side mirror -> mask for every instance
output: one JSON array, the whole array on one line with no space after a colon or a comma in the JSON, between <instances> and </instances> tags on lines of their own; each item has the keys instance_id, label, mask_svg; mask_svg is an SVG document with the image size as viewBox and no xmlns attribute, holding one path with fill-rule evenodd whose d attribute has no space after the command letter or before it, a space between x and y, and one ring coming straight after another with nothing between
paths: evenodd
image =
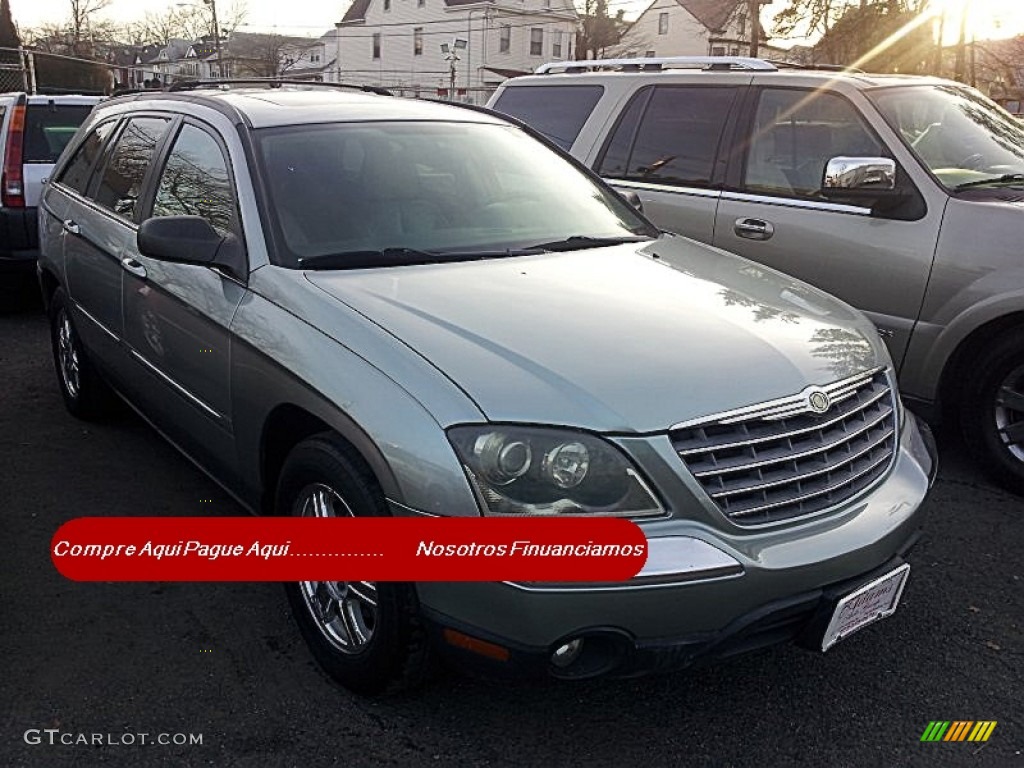
<instances>
[{"instance_id":1,"label":"side mirror","mask_svg":"<svg viewBox=\"0 0 1024 768\"><path fill-rule=\"evenodd\" d=\"M638 193L633 190L618 190L620 196L629 204L643 214L643 203Z\"/></svg>"},{"instance_id":2,"label":"side mirror","mask_svg":"<svg viewBox=\"0 0 1024 768\"><path fill-rule=\"evenodd\" d=\"M873 201L891 200L902 197L902 193L896 188L897 166L894 159L882 157L835 157L828 161L824 169L821 187L822 194L827 198L850 199Z\"/></svg>"},{"instance_id":3,"label":"side mirror","mask_svg":"<svg viewBox=\"0 0 1024 768\"><path fill-rule=\"evenodd\" d=\"M245 259L241 244L234 235L221 236L207 220L198 216L153 217L141 223L137 236L137 242L140 253L147 257L167 262L224 268L240 280L245 278Z\"/></svg>"}]
</instances>

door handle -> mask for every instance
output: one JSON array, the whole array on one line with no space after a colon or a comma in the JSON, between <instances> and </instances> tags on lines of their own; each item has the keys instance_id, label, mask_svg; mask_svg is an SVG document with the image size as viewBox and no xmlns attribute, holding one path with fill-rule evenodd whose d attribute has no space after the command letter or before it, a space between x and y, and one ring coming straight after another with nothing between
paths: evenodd
<instances>
[{"instance_id":1,"label":"door handle","mask_svg":"<svg viewBox=\"0 0 1024 768\"><path fill-rule=\"evenodd\" d=\"M774 226L769 222L763 220L751 218L741 218L736 220L734 227L734 231L737 236L754 240L766 240L772 237L774 233Z\"/></svg>"},{"instance_id":2,"label":"door handle","mask_svg":"<svg viewBox=\"0 0 1024 768\"><path fill-rule=\"evenodd\" d=\"M63 229L66 233L77 236L81 236L81 228L73 219L69 219L62 222Z\"/></svg>"},{"instance_id":3,"label":"door handle","mask_svg":"<svg viewBox=\"0 0 1024 768\"><path fill-rule=\"evenodd\" d=\"M121 264L124 269L130 273L140 278L145 279L147 276L147 271L143 264L130 257L126 257L122 259Z\"/></svg>"}]
</instances>

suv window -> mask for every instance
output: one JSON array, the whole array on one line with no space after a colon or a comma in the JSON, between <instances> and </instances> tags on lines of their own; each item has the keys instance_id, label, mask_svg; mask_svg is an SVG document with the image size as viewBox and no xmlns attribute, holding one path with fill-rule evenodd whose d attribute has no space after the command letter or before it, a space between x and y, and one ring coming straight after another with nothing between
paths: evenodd
<instances>
[{"instance_id":1,"label":"suv window","mask_svg":"<svg viewBox=\"0 0 1024 768\"><path fill-rule=\"evenodd\" d=\"M80 193L84 193L93 167L100 154L107 138L117 123L116 119L101 124L91 131L85 140L76 151L72 159L65 167L56 182L64 185Z\"/></svg>"},{"instance_id":2,"label":"suv window","mask_svg":"<svg viewBox=\"0 0 1024 768\"><path fill-rule=\"evenodd\" d=\"M94 197L98 204L125 218L134 219L138 204L138 200L146 173L153 158L154 152L168 128L170 120L165 118L143 117L130 119L118 138L105 168Z\"/></svg>"},{"instance_id":3,"label":"suv window","mask_svg":"<svg viewBox=\"0 0 1024 768\"><path fill-rule=\"evenodd\" d=\"M92 105L29 104L26 111L26 119L24 139L24 162L28 164L54 164L75 133L91 112Z\"/></svg>"},{"instance_id":4,"label":"suv window","mask_svg":"<svg viewBox=\"0 0 1024 768\"><path fill-rule=\"evenodd\" d=\"M570 85L566 86L523 86L506 88L495 103L493 109L521 120L541 133L563 149L568 150L574 142L583 126L603 94L603 87L598 85Z\"/></svg>"},{"instance_id":5,"label":"suv window","mask_svg":"<svg viewBox=\"0 0 1024 768\"><path fill-rule=\"evenodd\" d=\"M621 179L693 186L709 186L719 145L737 90L732 87L684 86L659 86L636 93L610 139L598 170L604 176Z\"/></svg>"},{"instance_id":6,"label":"suv window","mask_svg":"<svg viewBox=\"0 0 1024 768\"><path fill-rule=\"evenodd\" d=\"M170 153L157 188L152 215L156 217L193 215L206 218L219 233L226 234L234 230L235 212L234 198L226 160L219 144L210 134L193 125L185 124L180 132Z\"/></svg>"},{"instance_id":7,"label":"suv window","mask_svg":"<svg viewBox=\"0 0 1024 768\"><path fill-rule=\"evenodd\" d=\"M876 157L887 154L878 139L871 133L854 107L842 97L832 94L794 89L765 89L760 95L746 161L745 189L752 192L793 197L821 199L820 191L824 167L831 158L839 156Z\"/></svg>"}]
</instances>

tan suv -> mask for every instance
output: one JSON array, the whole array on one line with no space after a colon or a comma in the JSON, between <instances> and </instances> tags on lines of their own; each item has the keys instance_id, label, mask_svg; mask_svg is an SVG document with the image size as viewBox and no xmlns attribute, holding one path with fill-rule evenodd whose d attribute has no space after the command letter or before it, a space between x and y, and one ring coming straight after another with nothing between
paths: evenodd
<instances>
[{"instance_id":1,"label":"tan suv","mask_svg":"<svg viewBox=\"0 0 1024 768\"><path fill-rule=\"evenodd\" d=\"M970 447L986 469L1009 489L1024 490L1024 126L980 93L958 83L931 78L782 68L756 59L710 57L566 62L542 66L536 74L507 81L488 105L529 124L623 190L637 192L648 217L661 227L720 247L799 278L836 295L867 313L888 342L905 399L936 415L941 411L959 418ZM764 322L786 322L775 315Z\"/></svg>"}]
</instances>

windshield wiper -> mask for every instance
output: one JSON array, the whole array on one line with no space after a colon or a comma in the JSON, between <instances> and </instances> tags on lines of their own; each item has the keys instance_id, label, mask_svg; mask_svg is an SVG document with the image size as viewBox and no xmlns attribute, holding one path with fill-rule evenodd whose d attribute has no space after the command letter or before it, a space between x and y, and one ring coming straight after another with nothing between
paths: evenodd
<instances>
[{"instance_id":1,"label":"windshield wiper","mask_svg":"<svg viewBox=\"0 0 1024 768\"><path fill-rule=\"evenodd\" d=\"M574 235L564 239L533 245L531 249L540 249L548 251L565 251L613 245L651 240L652 238L645 236L592 237L588 236Z\"/></svg>"},{"instance_id":2,"label":"windshield wiper","mask_svg":"<svg viewBox=\"0 0 1024 768\"><path fill-rule=\"evenodd\" d=\"M953 188L957 192L967 189L994 184L1018 182L1024 182L1024 173L1014 173L1010 174L1005 174L1001 176L962 183Z\"/></svg>"},{"instance_id":3,"label":"windshield wiper","mask_svg":"<svg viewBox=\"0 0 1024 768\"><path fill-rule=\"evenodd\" d=\"M377 250L361 250L322 255L299 259L298 266L302 269L317 270L354 269L432 264L497 258L544 253L544 249L538 247L480 251L427 251L404 247L393 247Z\"/></svg>"},{"instance_id":4,"label":"windshield wiper","mask_svg":"<svg viewBox=\"0 0 1024 768\"><path fill-rule=\"evenodd\" d=\"M300 268L313 270L326 269L352 269L434 263L438 263L445 260L445 254L402 247L374 250L359 250L301 258L298 262Z\"/></svg>"}]
</instances>

